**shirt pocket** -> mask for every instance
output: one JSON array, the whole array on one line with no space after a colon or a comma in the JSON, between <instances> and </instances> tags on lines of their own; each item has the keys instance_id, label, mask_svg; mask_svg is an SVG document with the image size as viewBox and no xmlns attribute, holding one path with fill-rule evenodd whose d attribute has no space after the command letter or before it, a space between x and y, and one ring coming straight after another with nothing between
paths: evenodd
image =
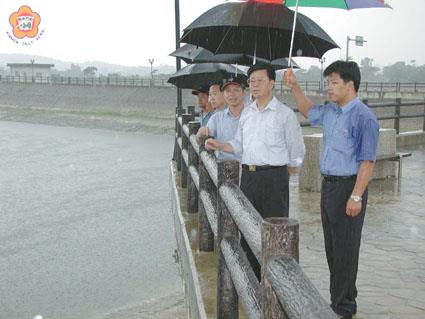
<instances>
[{"instance_id":1,"label":"shirt pocket","mask_svg":"<svg viewBox=\"0 0 425 319\"><path fill-rule=\"evenodd\" d=\"M267 124L265 128L266 130L264 135L265 139L264 141L268 146L273 147L281 147L284 143L284 130L282 126L272 123L274 124Z\"/></svg>"},{"instance_id":2,"label":"shirt pocket","mask_svg":"<svg viewBox=\"0 0 425 319\"><path fill-rule=\"evenodd\" d=\"M336 130L335 135L333 139L333 149L344 153L349 152L354 148L355 144L355 136L354 138L352 129L340 128Z\"/></svg>"}]
</instances>

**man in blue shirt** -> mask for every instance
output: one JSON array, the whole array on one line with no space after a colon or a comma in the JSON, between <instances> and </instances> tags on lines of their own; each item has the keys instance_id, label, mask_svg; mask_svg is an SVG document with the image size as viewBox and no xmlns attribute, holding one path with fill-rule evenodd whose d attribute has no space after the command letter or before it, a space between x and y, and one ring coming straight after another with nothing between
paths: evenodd
<instances>
[{"instance_id":1,"label":"man in blue shirt","mask_svg":"<svg viewBox=\"0 0 425 319\"><path fill-rule=\"evenodd\" d=\"M200 136L209 136L219 140L226 141L233 139L237 130L240 117L244 107L244 97L245 81L236 77L232 77L223 80L220 88L227 107L221 110L215 112L208 122L206 127L201 127L196 136L198 143L200 142ZM228 153L220 151L216 151L217 159L221 161L230 160L241 161L241 153Z\"/></svg>"},{"instance_id":2,"label":"man in blue shirt","mask_svg":"<svg viewBox=\"0 0 425 319\"><path fill-rule=\"evenodd\" d=\"M336 61L327 67L324 72L328 82L328 95L331 103L324 105L316 105L306 96L297 83L294 73L289 69L285 74L286 85L290 87L300 112L315 126L319 125L323 126L323 151L320 165L320 169L323 176L321 200L321 213L327 259L330 272L330 282L331 308L342 318L351 318L357 311L356 299L357 295L356 282L361 236L368 196L367 186L372 176L378 143L379 127L375 114L364 104L360 101L357 95L361 77L358 65L354 62Z\"/></svg>"},{"instance_id":3,"label":"man in blue shirt","mask_svg":"<svg viewBox=\"0 0 425 319\"><path fill-rule=\"evenodd\" d=\"M213 113L213 109L209 101L209 85L205 85L196 90L192 90L192 94L197 96L198 104L198 106L201 110L199 119L202 127L206 126L207 123Z\"/></svg>"}]
</instances>

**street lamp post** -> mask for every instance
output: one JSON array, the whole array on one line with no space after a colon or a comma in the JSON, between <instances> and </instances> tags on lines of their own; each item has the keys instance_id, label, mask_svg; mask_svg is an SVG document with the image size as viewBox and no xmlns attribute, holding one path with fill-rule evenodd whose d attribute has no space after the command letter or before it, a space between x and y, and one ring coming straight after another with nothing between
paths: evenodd
<instances>
[{"instance_id":1,"label":"street lamp post","mask_svg":"<svg viewBox=\"0 0 425 319\"><path fill-rule=\"evenodd\" d=\"M364 40L363 36L355 36L355 38L351 38L348 36L347 35L346 52L346 61L350 60L349 59L349 42L351 41L355 42L355 45L358 46L363 46L363 42L364 43L368 41Z\"/></svg>"}]
</instances>

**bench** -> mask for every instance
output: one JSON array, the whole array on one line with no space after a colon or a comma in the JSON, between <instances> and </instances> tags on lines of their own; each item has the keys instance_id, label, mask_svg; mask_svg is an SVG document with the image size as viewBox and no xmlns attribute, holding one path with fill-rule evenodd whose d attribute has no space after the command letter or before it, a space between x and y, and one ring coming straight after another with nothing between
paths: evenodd
<instances>
[{"instance_id":1,"label":"bench","mask_svg":"<svg viewBox=\"0 0 425 319\"><path fill-rule=\"evenodd\" d=\"M406 157L409 157L413 154L411 153L404 153L398 152L396 153L377 156L376 161L376 162L381 161L397 161L398 163L398 183L400 183L400 181L402 174L402 159Z\"/></svg>"}]
</instances>

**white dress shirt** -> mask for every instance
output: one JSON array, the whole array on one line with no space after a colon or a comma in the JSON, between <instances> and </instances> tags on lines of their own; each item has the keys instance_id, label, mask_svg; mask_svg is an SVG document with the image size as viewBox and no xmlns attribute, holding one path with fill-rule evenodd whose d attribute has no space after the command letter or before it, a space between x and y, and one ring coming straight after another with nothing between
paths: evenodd
<instances>
[{"instance_id":1,"label":"white dress shirt","mask_svg":"<svg viewBox=\"0 0 425 319\"><path fill-rule=\"evenodd\" d=\"M305 153L305 148L301 128L298 119L291 109L273 97L267 106L260 112L255 101L249 105L241 115L238 127L234 139L229 142L233 147L236 154L242 153L241 163L249 165L263 165L299 167L303 161Z\"/></svg>"}]
</instances>

